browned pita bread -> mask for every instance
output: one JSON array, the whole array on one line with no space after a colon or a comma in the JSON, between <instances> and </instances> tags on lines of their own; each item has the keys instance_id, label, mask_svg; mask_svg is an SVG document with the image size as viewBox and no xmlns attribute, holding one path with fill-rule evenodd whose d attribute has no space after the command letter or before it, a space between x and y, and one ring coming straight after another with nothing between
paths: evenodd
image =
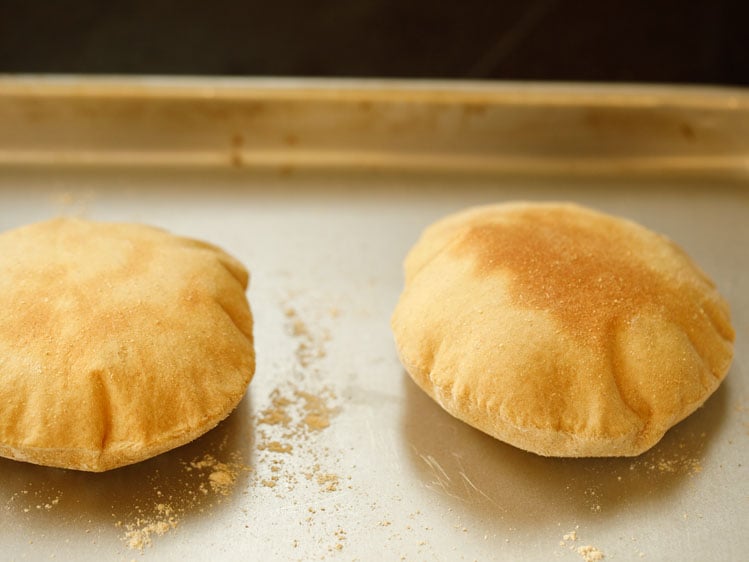
<instances>
[{"instance_id":1,"label":"browned pita bread","mask_svg":"<svg viewBox=\"0 0 749 562\"><path fill-rule=\"evenodd\" d=\"M729 308L707 276L671 241L638 225L574 205L517 203L472 209L444 219L429 227L407 257L405 265L406 285L391 322L401 360L415 382L451 414L507 443L546 456L628 456L640 454L655 444L669 428L699 407L722 381L732 361L734 332L730 323Z\"/></svg>"},{"instance_id":2,"label":"browned pita bread","mask_svg":"<svg viewBox=\"0 0 749 562\"><path fill-rule=\"evenodd\" d=\"M240 401L254 372L252 318L245 294L249 275L240 263L216 247L143 225L98 223L75 219L56 219L0 234L0 456L46 465L92 471L102 471L146 459L195 439L227 416Z\"/></svg>"}]
</instances>

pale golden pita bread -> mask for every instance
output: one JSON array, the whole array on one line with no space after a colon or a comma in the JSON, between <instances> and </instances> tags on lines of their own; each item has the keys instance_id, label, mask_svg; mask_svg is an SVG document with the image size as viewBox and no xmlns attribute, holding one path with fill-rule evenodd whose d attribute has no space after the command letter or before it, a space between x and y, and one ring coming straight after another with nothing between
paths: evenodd
<instances>
[{"instance_id":1,"label":"pale golden pita bread","mask_svg":"<svg viewBox=\"0 0 749 562\"><path fill-rule=\"evenodd\" d=\"M426 230L405 261L405 288L391 320L400 359L416 383L452 415L507 443L545 456L634 456L648 449L671 427L699 407L721 383L732 361L734 336L728 307L708 277L671 241L636 224L570 204L516 203L475 208L443 219Z\"/></svg>"},{"instance_id":2,"label":"pale golden pita bread","mask_svg":"<svg viewBox=\"0 0 749 562\"><path fill-rule=\"evenodd\" d=\"M102 471L146 459L195 439L226 417L240 401L254 372L252 318L245 294L249 275L241 264L217 247L142 225L101 223L62 218L15 229L0 236L0 456L51 466L93 471Z\"/></svg>"}]
</instances>

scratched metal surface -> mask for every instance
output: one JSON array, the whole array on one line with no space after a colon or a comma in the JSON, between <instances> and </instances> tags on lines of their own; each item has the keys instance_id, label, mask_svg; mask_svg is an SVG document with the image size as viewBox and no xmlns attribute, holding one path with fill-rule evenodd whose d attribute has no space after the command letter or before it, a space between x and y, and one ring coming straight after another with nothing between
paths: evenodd
<instances>
[{"instance_id":1,"label":"scratched metal surface","mask_svg":"<svg viewBox=\"0 0 749 562\"><path fill-rule=\"evenodd\" d=\"M599 162L590 173L562 173L555 164L540 174L517 168L512 173L486 169L412 170L342 166L281 168L105 162L97 164L94 150L87 161L57 163L40 149L29 162L30 144L14 154L12 138L5 137L0 180L0 228L4 229L61 214L77 214L96 219L146 222L221 245L247 264L253 274L249 296L256 319L257 373L241 406L219 427L191 444L143 463L102 474L77 473L0 459L0 539L4 559L188 560L192 559L351 560L581 560L578 548L592 545L613 560L670 560L739 559L747 550L747 400L749 243L747 178L733 166L723 174L720 167L662 175L629 169L619 174L603 173ZM497 442L447 415L411 383L396 359L388 321L402 285L401 260L423 227L439 217L469 205L515 199L572 200L631 218L674 238L711 274L731 304L737 335L736 359L727 380L705 406L667 434L653 450L636 459L545 459ZM330 426L313 432L293 420L284 431L266 422L272 404L296 417L305 415L306 395L323 401ZM215 459L231 469L234 482L223 490L212 488L205 460ZM129 544L150 533L148 544Z\"/></svg>"}]
</instances>

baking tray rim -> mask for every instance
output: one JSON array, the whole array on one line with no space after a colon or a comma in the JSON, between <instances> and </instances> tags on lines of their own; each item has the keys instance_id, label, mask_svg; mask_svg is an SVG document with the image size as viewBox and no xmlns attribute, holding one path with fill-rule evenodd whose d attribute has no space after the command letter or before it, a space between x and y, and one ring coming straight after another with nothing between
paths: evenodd
<instances>
[{"instance_id":1,"label":"baking tray rim","mask_svg":"<svg viewBox=\"0 0 749 562\"><path fill-rule=\"evenodd\" d=\"M489 103L515 105L587 105L651 107L665 104L727 110L749 110L749 89L735 86L682 85L621 83L488 81L394 79L218 77L176 76L73 75L38 75L26 74L12 75L0 73L0 97L82 97L127 98L137 97L239 99L306 99L344 101L357 101L363 98L384 101Z\"/></svg>"}]
</instances>

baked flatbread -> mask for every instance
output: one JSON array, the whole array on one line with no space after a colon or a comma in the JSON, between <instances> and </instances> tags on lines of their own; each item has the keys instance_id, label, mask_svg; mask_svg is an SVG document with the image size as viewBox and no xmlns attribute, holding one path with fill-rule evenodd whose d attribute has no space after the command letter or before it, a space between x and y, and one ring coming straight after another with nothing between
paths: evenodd
<instances>
[{"instance_id":1,"label":"baked flatbread","mask_svg":"<svg viewBox=\"0 0 749 562\"><path fill-rule=\"evenodd\" d=\"M249 275L241 264L217 247L142 225L99 223L62 217L0 234L0 456L51 466L93 471L101 471L140 461L189 442L215 426L233 410L244 394L254 372L252 317L245 294Z\"/></svg>"},{"instance_id":2,"label":"baked flatbread","mask_svg":"<svg viewBox=\"0 0 749 562\"><path fill-rule=\"evenodd\" d=\"M694 411L714 392L728 371L732 359L734 334L728 307L709 278L671 241L634 223L570 204L513 203L471 209L443 219L427 229L405 261L405 287L391 321L400 358L415 382L452 415L511 445L546 456L636 456L654 445L668 429Z\"/></svg>"}]
</instances>

